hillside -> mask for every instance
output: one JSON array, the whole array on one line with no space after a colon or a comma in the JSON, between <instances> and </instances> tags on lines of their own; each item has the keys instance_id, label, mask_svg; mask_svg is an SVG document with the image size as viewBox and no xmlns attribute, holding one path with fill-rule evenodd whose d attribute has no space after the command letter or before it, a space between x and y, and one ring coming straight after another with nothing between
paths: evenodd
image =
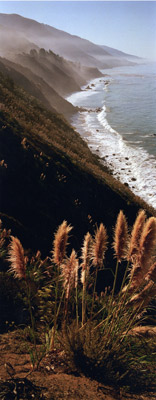
<instances>
[{"instance_id":1,"label":"hillside","mask_svg":"<svg viewBox=\"0 0 156 400\"><path fill-rule=\"evenodd\" d=\"M0 73L0 184L1 188L0 207L0 217L6 227L12 228L12 232L20 237L25 247L35 249L39 248L46 254L51 248L52 235L57 226L65 219L74 226L73 243L76 248L81 244L83 235L88 229L93 233L96 223L103 221L109 229L113 225L119 210L123 208L132 224L138 209L143 207L153 212L145 203L137 198L123 185L116 181L100 163L97 157L91 153L86 144L75 130L60 116L47 110L33 97L29 95L21 88L16 86L13 80Z\"/></svg>"},{"instance_id":2,"label":"hillside","mask_svg":"<svg viewBox=\"0 0 156 400\"><path fill-rule=\"evenodd\" d=\"M103 46L99 46L101 47L106 51L108 51L110 55L111 54L113 56L120 58L125 58L127 59L135 62L136 61L141 62L142 59L139 57L125 53L122 51L120 51L116 49L108 47L109 46L101 45Z\"/></svg>"},{"instance_id":3,"label":"hillside","mask_svg":"<svg viewBox=\"0 0 156 400\"><path fill-rule=\"evenodd\" d=\"M51 51L47 52L43 49L41 49L37 52L34 48L28 53L21 53L16 56L14 54L14 62L0 56L0 71L6 74L17 83L16 84L21 86L30 94L34 96L44 104L47 108L64 115L68 118L72 114L77 111L75 107L67 101L65 100L64 96L74 91L81 91L80 86L83 85L90 79L102 76L102 74L97 69L82 66L68 61L58 56Z\"/></svg>"},{"instance_id":4,"label":"hillside","mask_svg":"<svg viewBox=\"0 0 156 400\"><path fill-rule=\"evenodd\" d=\"M96 67L102 69L122 65L131 65L131 61L129 61L129 55L121 54L120 52L112 53L112 49L108 47L106 48L95 44L89 41L60 30L55 28L21 16L16 14L0 14L1 31L3 35L3 40L0 39L1 51L2 51L1 55L7 57L12 57L12 53L21 51L22 47L24 52L28 52L32 48L43 48L46 50L51 50L57 54L64 57L69 60L80 63L85 66ZM9 27L9 41L7 35L3 34L3 27L5 32ZM137 62L139 60L133 56L133 62ZM10 41L11 35L14 38L13 43Z\"/></svg>"},{"instance_id":5,"label":"hillside","mask_svg":"<svg viewBox=\"0 0 156 400\"><path fill-rule=\"evenodd\" d=\"M85 67L79 63L70 62L63 58L57 55L50 50L48 52L41 48L39 52L32 49L29 54L27 53L23 53L15 56L15 61L19 64L30 69L33 73L43 78L46 82L49 85L63 97L71 92L80 91L80 87L85 84L89 80L95 78L101 77L102 73L96 68L89 67Z\"/></svg>"},{"instance_id":6,"label":"hillside","mask_svg":"<svg viewBox=\"0 0 156 400\"><path fill-rule=\"evenodd\" d=\"M35 96L44 106L53 111L63 115L69 120L72 114L78 110L65 99L72 92L80 91L82 86L92 79L103 76L98 68L102 68L113 67L119 65L125 65L129 62L127 57L130 56L116 50L100 46L80 38L54 28L20 16L15 14L0 14L0 71L6 74L31 95Z\"/></svg>"},{"instance_id":7,"label":"hillside","mask_svg":"<svg viewBox=\"0 0 156 400\"><path fill-rule=\"evenodd\" d=\"M67 117L74 113L77 110L72 105L61 96L49 85L41 78L30 70L8 60L0 57L0 71L5 74L12 79L13 79L16 84L22 87L31 95L32 95L42 102L44 106L51 110L51 111L56 112L63 114Z\"/></svg>"}]
</instances>

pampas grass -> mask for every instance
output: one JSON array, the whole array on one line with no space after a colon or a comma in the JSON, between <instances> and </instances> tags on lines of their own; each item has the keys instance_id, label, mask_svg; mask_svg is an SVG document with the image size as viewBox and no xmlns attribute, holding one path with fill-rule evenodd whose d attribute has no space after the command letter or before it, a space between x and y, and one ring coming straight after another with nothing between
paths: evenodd
<instances>
[{"instance_id":1,"label":"pampas grass","mask_svg":"<svg viewBox=\"0 0 156 400\"><path fill-rule=\"evenodd\" d=\"M103 224L97 229L92 246L92 251L90 255L89 246L90 237L88 233L84 238L81 269L82 299L82 325L76 325L66 326L67 329L63 331L63 345L68 354L77 366L81 367L84 372L85 368L90 373L106 375L120 382L130 375L132 366L140 362L138 356L133 354L133 342L131 351L131 336L130 332L137 332L141 331L141 319L151 300L156 294L156 286L154 283L156 267L155 263L149 267L153 254L155 243L155 220L152 216L145 223L146 217L145 213L142 209L139 213L133 226L131 236L128 233L128 227L126 218L121 210L118 215L114 233L114 240L113 245L117 262L112 291L106 290L106 296L97 297L96 312L94 307L95 293L95 286L98 268L102 267L107 245L107 234ZM119 293L116 293L115 289L119 265L126 258L128 262ZM94 267L96 272L92 297L92 304L90 309L89 296L86 283L86 270L88 287L92 274L88 273L90 266ZM134 259L135 261L135 271L140 268L143 278L146 283L142 288L140 284L133 286ZM140 342L134 345L135 351L141 348ZM125 279L130 280L126 287L122 290ZM136 264L136 260L142 261L142 263ZM114 368L119 372L115 376ZM119 373L121 367L122 373ZM148 255L147 261L146 250Z\"/></svg>"},{"instance_id":2,"label":"pampas grass","mask_svg":"<svg viewBox=\"0 0 156 400\"><path fill-rule=\"evenodd\" d=\"M23 247L19 239L13 236L11 236L11 242L9 246L9 248L8 255L9 253L8 261L10 262L11 266L9 270L9 272L13 273L14 277L18 279L23 279L25 283L27 300L30 317L31 322L30 335L32 337L33 343L33 349L34 350L30 351L30 356L32 363L33 368L37 367L38 369L39 361L38 353L36 343L35 322L33 315L31 301L31 289L30 282L27 276L29 273L28 269L27 271L28 258L26 257L25 256Z\"/></svg>"},{"instance_id":3,"label":"pampas grass","mask_svg":"<svg viewBox=\"0 0 156 400\"><path fill-rule=\"evenodd\" d=\"M26 258L24 254L24 250L21 243L17 237L11 236L11 242L9 248L9 254L8 261L10 262L11 266L9 271L14 274L14 277L20 279L26 279Z\"/></svg>"},{"instance_id":4,"label":"pampas grass","mask_svg":"<svg viewBox=\"0 0 156 400\"><path fill-rule=\"evenodd\" d=\"M149 338L156 338L156 327L146 326L139 326L137 327L136 327L129 331L129 335L134 336Z\"/></svg>"},{"instance_id":5,"label":"pampas grass","mask_svg":"<svg viewBox=\"0 0 156 400\"><path fill-rule=\"evenodd\" d=\"M65 289L65 295L66 299L69 299L70 291L72 288L76 288L78 283L78 268L79 266L77 256L75 250L72 250L72 252L69 258L66 259L65 263L61 265L61 277L63 281L63 285Z\"/></svg>"},{"instance_id":6,"label":"pampas grass","mask_svg":"<svg viewBox=\"0 0 156 400\"><path fill-rule=\"evenodd\" d=\"M128 227L127 223L126 218L122 210L120 210L117 219L114 232L114 239L113 246L115 254L115 258L116 257L118 262L122 262L120 261L125 258L127 249L128 235Z\"/></svg>"},{"instance_id":7,"label":"pampas grass","mask_svg":"<svg viewBox=\"0 0 156 400\"><path fill-rule=\"evenodd\" d=\"M107 232L105 226L101 223L95 234L94 240L92 246L92 264L97 267L101 267L103 263L104 256L107 249L107 238L108 240Z\"/></svg>"},{"instance_id":8,"label":"pampas grass","mask_svg":"<svg viewBox=\"0 0 156 400\"><path fill-rule=\"evenodd\" d=\"M114 232L113 248L117 260L112 289L107 288L104 281L103 296L96 292L97 279L99 270L103 269L103 264L108 244L107 230L102 222L97 229L93 239L89 232L85 235L81 251L80 262L74 248L68 257L66 253L69 233L72 228L65 220L56 231L53 244L51 273L46 275L49 280L49 291L47 281L43 293L48 293L48 297L52 295L51 306L53 306L51 324L47 327L49 348L53 352L56 341L56 335L62 323L64 345L65 352L68 345L68 355L75 358L76 363L80 365L81 356L89 371L98 371L103 374L109 375L119 383L128 375L135 360L130 340L130 332L141 332L141 323L143 316L151 301L156 296L156 262L154 258L154 251L156 243L156 218L152 217L147 219L143 210L138 214L130 236L126 218L122 210L118 214ZM11 265L10 271L19 279L23 279L27 282L27 264L22 245L17 238L12 237L9 249L9 261ZM116 291L116 285L120 263L127 258L128 262L120 289ZM29 309L31 314L30 297L29 293ZM32 317L32 327L35 328ZM36 345L34 340L35 350Z\"/></svg>"},{"instance_id":9,"label":"pampas grass","mask_svg":"<svg viewBox=\"0 0 156 400\"><path fill-rule=\"evenodd\" d=\"M82 259L81 270L81 282L83 286L82 297L82 325L83 325L85 321L86 307L86 291L87 281L89 274L91 260L91 256L92 244L93 240L92 237L89 232L85 235L82 248L81 259Z\"/></svg>"},{"instance_id":10,"label":"pampas grass","mask_svg":"<svg viewBox=\"0 0 156 400\"><path fill-rule=\"evenodd\" d=\"M101 223L99 228L97 228L92 245L91 251L92 255L92 264L95 268L96 266L95 274L94 285L92 303L91 314L91 318L92 316L94 306L95 294L97 279L98 270L99 268L101 269L103 265L103 261L105 256L105 253L107 249L107 238L108 240L107 232L105 226Z\"/></svg>"},{"instance_id":11,"label":"pampas grass","mask_svg":"<svg viewBox=\"0 0 156 400\"><path fill-rule=\"evenodd\" d=\"M83 271L89 271L89 269L91 257L92 240L92 237L89 232L85 235L84 239L83 244L81 251L81 256L82 262L81 266Z\"/></svg>"},{"instance_id":12,"label":"pampas grass","mask_svg":"<svg viewBox=\"0 0 156 400\"><path fill-rule=\"evenodd\" d=\"M61 265L64 261L66 256L66 248L68 243L68 239L69 233L72 229L71 225L67 225L67 221L64 220L63 222L58 228L54 236L52 255L52 260L58 267L58 268L55 285L55 293L54 314L54 323L50 344L50 349L53 350L54 348L55 337L56 331L57 319L59 314L60 306L60 301L57 310L58 296L59 281L60 277ZM63 273L64 281L64 287L66 284L66 298L68 298L68 296L70 288L70 279L69 264L65 263L64 264L64 271L66 271L66 278L64 274ZM69 280L69 284L67 284L67 280ZM61 296L61 300L62 302L62 298ZM67 277L68 274L68 279Z\"/></svg>"},{"instance_id":13,"label":"pampas grass","mask_svg":"<svg viewBox=\"0 0 156 400\"><path fill-rule=\"evenodd\" d=\"M149 270L146 276L145 275L145 280L150 281L148 280L152 280L155 284L156 282L156 261L149 269Z\"/></svg>"},{"instance_id":14,"label":"pampas grass","mask_svg":"<svg viewBox=\"0 0 156 400\"><path fill-rule=\"evenodd\" d=\"M145 277L149 269L153 256L154 252L156 248L156 218L154 217L150 217L146 222L143 229L141 234L138 248L138 252L136 256L135 261L131 270L130 278L131 280L131 288L136 288L140 286L142 284Z\"/></svg>"},{"instance_id":15,"label":"pampas grass","mask_svg":"<svg viewBox=\"0 0 156 400\"><path fill-rule=\"evenodd\" d=\"M67 221L64 220L62 224L59 227L56 233L55 232L55 236L53 244L53 252L52 250L53 257L53 261L56 265L60 266L64 259L66 255L66 247L68 243L68 237L69 233L72 229L73 228L69 225L67 225Z\"/></svg>"},{"instance_id":16,"label":"pampas grass","mask_svg":"<svg viewBox=\"0 0 156 400\"><path fill-rule=\"evenodd\" d=\"M139 250L139 244L141 235L144 227L146 216L145 211L143 210L141 210L138 215L134 224L133 227L129 244L128 249L127 256L127 260L129 261L133 261L134 257L135 257Z\"/></svg>"},{"instance_id":17,"label":"pampas grass","mask_svg":"<svg viewBox=\"0 0 156 400\"><path fill-rule=\"evenodd\" d=\"M135 307L135 308L139 308L140 312L144 311L144 309L146 309L152 298L154 298L156 295L156 286L153 281L149 281L145 286L139 293L132 296L129 303Z\"/></svg>"}]
</instances>

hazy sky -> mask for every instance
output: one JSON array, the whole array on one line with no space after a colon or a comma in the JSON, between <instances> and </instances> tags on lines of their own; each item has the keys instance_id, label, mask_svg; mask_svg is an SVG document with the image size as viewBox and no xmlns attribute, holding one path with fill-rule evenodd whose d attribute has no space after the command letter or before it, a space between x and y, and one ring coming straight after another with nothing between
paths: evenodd
<instances>
[{"instance_id":1,"label":"hazy sky","mask_svg":"<svg viewBox=\"0 0 156 400\"><path fill-rule=\"evenodd\" d=\"M97 44L103 44L132 54L151 59L156 59L156 1L32 1L0 1L0 13L16 13L21 15L55 27L75 35L88 39Z\"/></svg>"}]
</instances>

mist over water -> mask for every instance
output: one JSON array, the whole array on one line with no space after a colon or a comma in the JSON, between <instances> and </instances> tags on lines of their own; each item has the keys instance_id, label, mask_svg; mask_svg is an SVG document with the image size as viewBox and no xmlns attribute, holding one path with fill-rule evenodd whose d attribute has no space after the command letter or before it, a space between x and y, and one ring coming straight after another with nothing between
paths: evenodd
<instances>
[{"instance_id":1,"label":"mist over water","mask_svg":"<svg viewBox=\"0 0 156 400\"><path fill-rule=\"evenodd\" d=\"M82 92L77 92L67 98L74 105L85 108L85 110L76 114L73 118L72 123L88 143L90 149L98 154L104 162L111 168L113 175L123 183L127 184L135 194L140 196L149 204L156 208L156 64L148 64L128 67L120 67L102 71L107 76L93 80L89 85L90 89L83 86Z\"/></svg>"}]
</instances>

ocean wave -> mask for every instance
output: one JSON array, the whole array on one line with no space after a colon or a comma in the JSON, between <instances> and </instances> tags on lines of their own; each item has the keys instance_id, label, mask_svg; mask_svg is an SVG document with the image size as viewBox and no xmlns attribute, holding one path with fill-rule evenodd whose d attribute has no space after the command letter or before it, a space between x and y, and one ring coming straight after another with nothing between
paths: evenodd
<instances>
[{"instance_id":1,"label":"ocean wave","mask_svg":"<svg viewBox=\"0 0 156 400\"><path fill-rule=\"evenodd\" d=\"M101 110L97 112L97 108L89 112L80 112L75 116L73 118L73 124L79 132L85 139L92 152L98 152L99 157L101 158L101 162L106 163L110 168L115 178L119 179L122 183L127 184L134 193L142 198L156 209L156 159L151 155L142 147L138 145L142 143L141 141L134 141L131 143L123 138L121 134L112 128L108 122L106 105L104 103ZM70 97L70 101L73 96L74 102L79 100L79 106L82 106L81 101L82 101L81 92L78 94L74 94ZM89 97L85 97L86 104L87 104ZM98 90L100 88L98 80ZM87 96L87 91L85 91L85 96ZM87 105L91 108L91 103ZM88 90L89 94L92 90ZM126 133L130 135L133 133ZM84 95L83 97L83 103L84 101ZM137 147L134 146L137 143Z\"/></svg>"}]
</instances>

